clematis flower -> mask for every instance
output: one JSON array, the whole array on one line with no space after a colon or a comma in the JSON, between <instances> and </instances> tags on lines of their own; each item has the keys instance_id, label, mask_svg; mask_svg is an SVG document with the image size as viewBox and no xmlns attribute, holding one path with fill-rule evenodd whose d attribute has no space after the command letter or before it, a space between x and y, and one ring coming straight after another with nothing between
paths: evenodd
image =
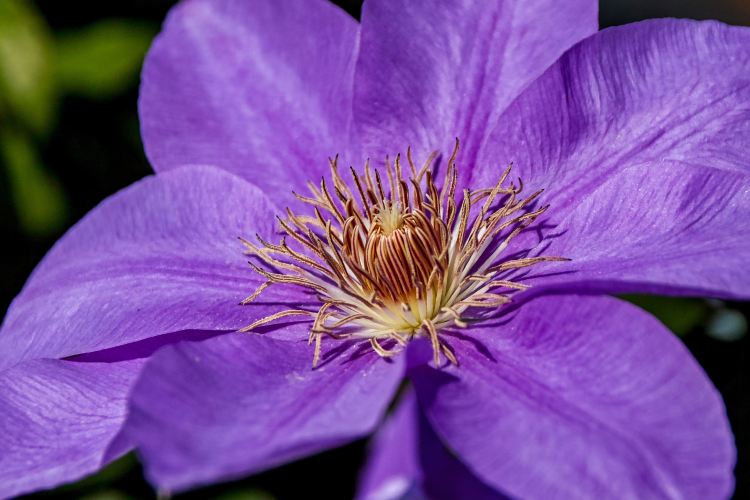
<instances>
[{"instance_id":1,"label":"clematis flower","mask_svg":"<svg viewBox=\"0 0 750 500\"><path fill-rule=\"evenodd\" d=\"M0 495L9 496L75 480L136 448L149 481L161 491L175 491L250 474L369 435L375 430L405 379L409 385L376 437L359 492L366 499L425 493L432 496L724 498L732 493L735 449L720 395L688 352L654 317L608 294L636 292L746 299L750 294L750 164L750 31L713 22L660 20L597 31L596 1L462 1L366 0L360 24L327 2L191 0L173 9L144 66L139 107L144 147L157 173L105 200L65 235L41 262L6 315L0 334Z\"/></svg>"}]
</instances>

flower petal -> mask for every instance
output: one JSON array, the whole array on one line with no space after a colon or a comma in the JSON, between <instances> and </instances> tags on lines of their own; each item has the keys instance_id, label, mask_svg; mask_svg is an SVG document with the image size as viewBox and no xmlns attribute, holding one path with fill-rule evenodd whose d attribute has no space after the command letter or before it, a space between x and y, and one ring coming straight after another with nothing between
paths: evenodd
<instances>
[{"instance_id":1,"label":"flower petal","mask_svg":"<svg viewBox=\"0 0 750 500\"><path fill-rule=\"evenodd\" d=\"M238 235L252 237L257 231L268 236L273 230L273 207L259 189L239 178L217 169L190 167L143 180L106 200L69 231L46 256L10 307L0 332L0 367L10 366L22 360L43 357L57 358L111 347L166 333L190 329L234 330L279 309L270 304L242 308L237 304L260 284L259 277L248 267ZM275 297L272 286L267 297Z\"/></svg>"},{"instance_id":2,"label":"flower petal","mask_svg":"<svg viewBox=\"0 0 750 500\"><path fill-rule=\"evenodd\" d=\"M124 448L114 452L109 448L125 420L127 394L142 365L143 360L131 360L115 363L84 363L56 360L31 360L0 373L0 491L0 497L6 498L75 480L95 471L122 453Z\"/></svg>"},{"instance_id":3,"label":"flower petal","mask_svg":"<svg viewBox=\"0 0 750 500\"><path fill-rule=\"evenodd\" d=\"M503 325L473 327L469 336L451 339L461 366L440 372L423 364L412 373L420 402L437 431L472 469L489 484L519 498L727 498L732 491L735 454L731 432L720 396L685 347L657 321L632 305L610 298L564 296L542 298L527 304Z\"/></svg>"},{"instance_id":4,"label":"flower petal","mask_svg":"<svg viewBox=\"0 0 750 500\"><path fill-rule=\"evenodd\" d=\"M163 349L151 358L133 392L130 417L125 432L138 446L149 480L161 489L180 490L210 482L229 479L252 473L339 445L367 434L376 425L401 379L403 370L401 362L387 362L370 352L355 356L340 355L311 370L312 350L306 343L271 339L257 334L228 334L201 342L177 345Z\"/></svg>"},{"instance_id":5,"label":"flower petal","mask_svg":"<svg viewBox=\"0 0 750 500\"><path fill-rule=\"evenodd\" d=\"M151 49L144 64L139 106L142 134L148 156L156 171L163 171L189 164L211 164L244 177L266 190L282 190L285 194L291 187L304 188L306 180L318 180L328 167L327 158L345 150L349 135L353 70L357 47L358 23L344 12L324 0L289 1L261 0L250 2L226 0L194 0L180 3L170 14L162 32Z\"/></svg>"},{"instance_id":6,"label":"flower petal","mask_svg":"<svg viewBox=\"0 0 750 500\"><path fill-rule=\"evenodd\" d=\"M362 500L385 500L409 498L408 492L421 489L422 473L418 458L419 436L418 406L413 391L409 390L401 399L392 414L388 416L373 438L369 446L369 454L361 478L356 498Z\"/></svg>"},{"instance_id":7,"label":"flower petal","mask_svg":"<svg viewBox=\"0 0 750 500\"><path fill-rule=\"evenodd\" d=\"M597 2L592 0L573 0L563 3L547 0L452 0L441 2L439 7L430 2L409 0L367 0L363 5L360 54L355 77L354 117L366 153L375 159L413 146L421 159L434 150L444 151L452 147L456 136L462 140L462 164L470 168L475 161L477 149L502 112L518 93L544 71L569 47L598 29Z\"/></svg>"},{"instance_id":8,"label":"flower petal","mask_svg":"<svg viewBox=\"0 0 750 500\"><path fill-rule=\"evenodd\" d=\"M514 173L533 189L545 188L543 200L557 213L567 212L609 178L628 167L641 166L652 176L671 169L682 170L687 164L750 174L747 156L750 133L750 29L728 26L717 22L661 19L606 29L576 45L521 94L505 112L485 144L471 182L477 186L495 185L499 171L497 165L514 164Z\"/></svg>"},{"instance_id":9,"label":"flower petal","mask_svg":"<svg viewBox=\"0 0 750 500\"><path fill-rule=\"evenodd\" d=\"M552 291L613 293L640 292L746 299L750 297L750 245L750 176L716 169L685 165L671 165L663 170L654 172L649 166L632 167L611 177L590 194L559 224L544 253L569 257L572 261L545 268L547 277L528 280L534 287L527 292L533 295Z\"/></svg>"},{"instance_id":10,"label":"flower petal","mask_svg":"<svg viewBox=\"0 0 750 500\"><path fill-rule=\"evenodd\" d=\"M449 452L434 433L418 406L413 390L409 390L375 436L360 484L360 490L356 497L362 500L385 500L411 498L469 498L473 500L507 498L485 485Z\"/></svg>"}]
</instances>

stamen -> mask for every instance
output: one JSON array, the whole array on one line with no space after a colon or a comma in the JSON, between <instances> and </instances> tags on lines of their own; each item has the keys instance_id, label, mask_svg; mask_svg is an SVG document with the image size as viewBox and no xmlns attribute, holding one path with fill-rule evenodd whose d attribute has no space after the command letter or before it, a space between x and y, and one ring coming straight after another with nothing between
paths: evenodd
<instances>
[{"instance_id":1,"label":"stamen","mask_svg":"<svg viewBox=\"0 0 750 500\"><path fill-rule=\"evenodd\" d=\"M263 325L281 318L289 316L300 315L314 316L316 314L309 311L301 310L285 310L258 320L250 325L239 330L241 332L246 332Z\"/></svg>"},{"instance_id":2,"label":"stamen","mask_svg":"<svg viewBox=\"0 0 750 500\"><path fill-rule=\"evenodd\" d=\"M366 162L362 174L350 167L351 184L345 181L338 168L338 157L330 158L331 183L322 178L319 185L308 183L310 196L293 193L296 199L311 207L312 215L297 214L287 207L285 218L277 218L284 235L276 245L256 235L258 244L240 238L248 254L258 260L249 265L267 280L240 304L251 304L271 285L294 285L312 293L321 302L317 312L295 309L284 310L258 320L239 331L248 331L290 315L313 317L308 342L314 345L313 368L320 362L322 338L367 340L378 355L387 358L398 354L414 337L425 336L432 344L434 365L439 365L442 355L453 365L459 365L454 353L441 338L442 329L462 328L510 302L512 293L528 289L530 285L512 280L513 271L545 262L568 260L559 257L539 256L501 259L513 239L545 213L549 206L531 209L543 191L522 198L523 182L506 184L513 166L506 167L493 187L474 190L464 189L457 201L458 172L456 165L459 148L458 139L446 166L442 186L436 184L432 171L438 153L433 152L419 169L414 161L411 148L406 149L406 169L400 154L392 161L385 159L385 186L379 171ZM392 347L384 347L383 341L391 343ZM471 311L485 311L473 316Z\"/></svg>"}]
</instances>

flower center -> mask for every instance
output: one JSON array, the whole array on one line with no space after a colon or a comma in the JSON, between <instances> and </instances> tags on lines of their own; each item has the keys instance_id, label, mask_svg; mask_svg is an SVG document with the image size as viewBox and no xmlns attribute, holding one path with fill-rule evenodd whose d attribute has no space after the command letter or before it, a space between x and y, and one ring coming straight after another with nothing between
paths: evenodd
<instances>
[{"instance_id":1,"label":"flower center","mask_svg":"<svg viewBox=\"0 0 750 500\"><path fill-rule=\"evenodd\" d=\"M278 218L284 236L277 245L258 238L259 245L242 239L250 254L261 262L249 264L267 280L242 303L251 303L270 285L283 284L301 287L315 296L320 305L319 310L288 309L258 320L240 331L248 331L286 316L300 315L313 317L309 341L315 344L313 367L319 362L322 338L368 340L378 355L393 356L415 336L427 336L432 343L435 365L439 364L441 354L456 365L457 360L441 334L453 327L463 328L470 322L485 319L510 300L511 293L529 286L511 280L510 272L542 262L565 259L545 256L501 258L511 240L536 220L548 207L533 208L541 190L521 198L522 182L506 184L511 168L506 169L493 187L474 190L464 189L459 203L457 193L458 140L446 167L442 184L439 188L432 175L435 152L419 169L407 151L408 172L404 172L400 155L393 163L386 159L384 181L379 171L366 164L361 174L350 167L351 182L347 183L338 170L338 159L331 159L332 190L324 179L319 187L309 183L310 196L294 195L312 208L312 215L299 215L287 208L286 218Z\"/></svg>"},{"instance_id":2,"label":"flower center","mask_svg":"<svg viewBox=\"0 0 750 500\"><path fill-rule=\"evenodd\" d=\"M342 249L348 261L362 263L361 280L366 289L384 302L395 306L401 303L408 303L425 294L427 287L434 287L436 274L447 267L447 254L443 251L448 243L439 219L430 216L422 205L404 210L399 207L399 203L387 204L382 207L374 207L371 220L353 218L344 228Z\"/></svg>"},{"instance_id":3,"label":"flower center","mask_svg":"<svg viewBox=\"0 0 750 500\"><path fill-rule=\"evenodd\" d=\"M396 204L380 207L375 211L373 221L373 234L377 233L378 234L388 236L403 226L405 215L397 202Z\"/></svg>"}]
</instances>

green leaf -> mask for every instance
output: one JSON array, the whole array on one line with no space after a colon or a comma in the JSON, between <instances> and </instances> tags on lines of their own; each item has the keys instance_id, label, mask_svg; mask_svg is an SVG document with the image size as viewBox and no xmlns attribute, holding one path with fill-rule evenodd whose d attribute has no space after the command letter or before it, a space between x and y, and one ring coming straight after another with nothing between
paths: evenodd
<instances>
[{"instance_id":1,"label":"green leaf","mask_svg":"<svg viewBox=\"0 0 750 500\"><path fill-rule=\"evenodd\" d=\"M47 236L60 231L68 220L68 205L63 191L57 179L44 169L31 139L28 135L7 128L0 131L0 149L7 171L11 196L20 225L24 231L33 236Z\"/></svg>"},{"instance_id":2,"label":"green leaf","mask_svg":"<svg viewBox=\"0 0 750 500\"><path fill-rule=\"evenodd\" d=\"M45 133L49 128L55 112L56 102L56 91L52 58L51 36L44 21L29 1L23 0L0 0L0 108L37 133Z\"/></svg>"},{"instance_id":3,"label":"green leaf","mask_svg":"<svg viewBox=\"0 0 750 500\"><path fill-rule=\"evenodd\" d=\"M79 500L130 500L131 497L122 492L113 489L104 490L95 492L90 494L79 497Z\"/></svg>"},{"instance_id":4,"label":"green leaf","mask_svg":"<svg viewBox=\"0 0 750 500\"><path fill-rule=\"evenodd\" d=\"M274 497L270 493L255 489L235 489L237 490L230 491L217 496L215 500L274 500Z\"/></svg>"},{"instance_id":5,"label":"green leaf","mask_svg":"<svg viewBox=\"0 0 750 500\"><path fill-rule=\"evenodd\" d=\"M702 324L706 319L709 313L709 308L705 301L695 299L641 295L628 295L623 298L641 307L655 316L671 330L681 336L686 334L692 329Z\"/></svg>"},{"instance_id":6,"label":"green leaf","mask_svg":"<svg viewBox=\"0 0 750 500\"><path fill-rule=\"evenodd\" d=\"M123 91L136 82L145 53L157 31L155 27L134 21L110 19L98 22L81 30L65 33L59 37L57 45L57 68L60 85L64 90L89 97L98 98L110 97Z\"/></svg>"},{"instance_id":7,"label":"green leaf","mask_svg":"<svg viewBox=\"0 0 750 500\"><path fill-rule=\"evenodd\" d=\"M133 485L135 491L149 488L142 478L140 469L134 453L130 452L107 465L96 473L75 482L61 485L52 491L53 498L76 498L80 500L129 500L135 497L130 489Z\"/></svg>"}]
</instances>

